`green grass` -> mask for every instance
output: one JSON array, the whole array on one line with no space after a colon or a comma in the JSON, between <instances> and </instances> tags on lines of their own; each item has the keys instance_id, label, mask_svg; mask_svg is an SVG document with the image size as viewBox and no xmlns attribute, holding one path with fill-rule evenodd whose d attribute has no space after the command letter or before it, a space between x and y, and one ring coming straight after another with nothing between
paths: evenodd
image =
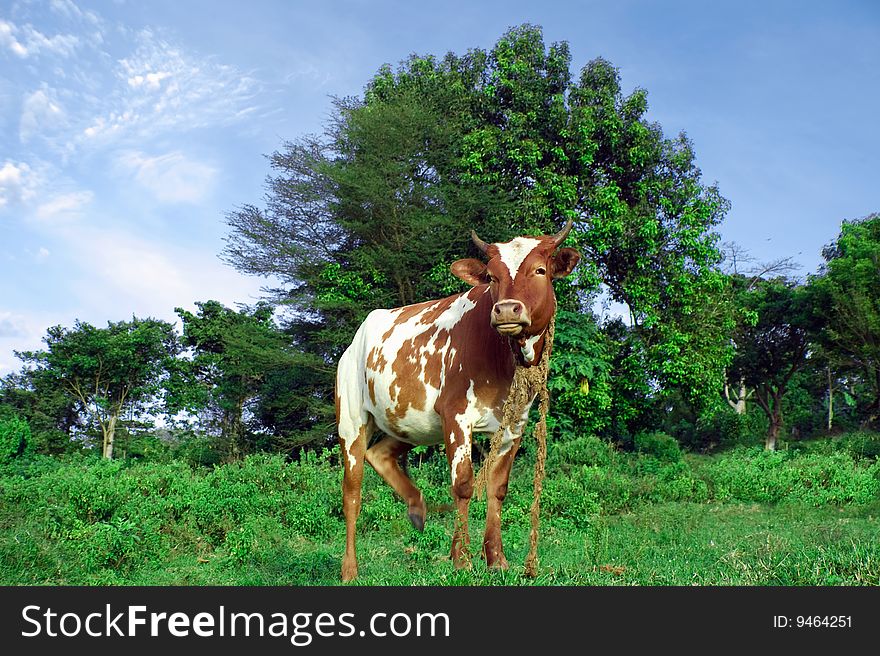
<instances>
[{"instance_id":1,"label":"green grass","mask_svg":"<svg viewBox=\"0 0 880 656\"><path fill-rule=\"evenodd\" d=\"M623 454L596 440L584 438L552 448L542 507L539 577L530 580L521 575L528 544L531 465L528 453L516 463L502 522L509 572L488 571L478 555L486 502L474 500L469 521L475 556L470 570L454 570L448 556L453 522L443 459L433 458L410 471L430 505L425 532L417 533L406 519L404 506L368 468L358 538L361 585L880 585L880 467L874 459L836 449L824 454L813 449L776 455L746 449L710 457L673 452ZM277 457L259 456L206 471L181 462L140 464L83 460L64 463L47 459L18 462L0 469L0 585L337 585L345 535L340 506L340 470L332 452L289 465Z\"/></svg>"}]
</instances>

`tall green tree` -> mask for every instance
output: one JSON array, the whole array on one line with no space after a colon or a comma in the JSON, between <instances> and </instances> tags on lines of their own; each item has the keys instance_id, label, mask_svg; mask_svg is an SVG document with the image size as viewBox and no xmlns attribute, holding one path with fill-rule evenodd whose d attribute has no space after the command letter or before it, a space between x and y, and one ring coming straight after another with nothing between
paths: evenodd
<instances>
[{"instance_id":1,"label":"tall green tree","mask_svg":"<svg viewBox=\"0 0 880 656\"><path fill-rule=\"evenodd\" d=\"M569 218L576 223L570 241L587 256L576 277L557 286L561 308L586 314L599 288L628 307L633 321L633 356L646 366L645 387L675 386L695 398L717 393L723 383L723 365L731 357L726 337L733 325L729 308L717 301L725 281L717 266L721 259L714 230L729 207L716 188L702 183L693 148L685 135L667 139L660 126L647 120L647 93L640 88L625 96L617 69L603 59L592 60L574 80L568 43L545 45L541 28L525 24L507 31L490 51L475 49L463 55L412 56L395 70L386 65L370 80L362 97L336 100L334 116L322 136L293 140L271 156L265 208L247 205L227 215L231 230L223 257L243 272L280 279L274 298L291 303L290 332L301 348L329 362L336 360L369 309L391 307L452 293L462 288L447 272L451 261L472 254L468 235L473 227L485 240L502 241L522 234L555 232Z\"/></svg>"},{"instance_id":2,"label":"tall green tree","mask_svg":"<svg viewBox=\"0 0 880 656\"><path fill-rule=\"evenodd\" d=\"M736 352L728 370L732 380L742 380L746 386L754 390L754 400L768 419L768 433L765 440L765 449L774 450L784 424L783 401L793 378L806 364L810 337L814 330L811 294L806 288L784 278L754 280L743 276L733 276L733 282L737 289L737 304L743 311L741 320L734 334Z\"/></svg>"},{"instance_id":3,"label":"tall green tree","mask_svg":"<svg viewBox=\"0 0 880 656\"><path fill-rule=\"evenodd\" d=\"M823 250L824 266L811 282L817 290L816 307L827 319L827 326L820 337L831 363L837 364L841 371L857 378L864 391L859 404L859 412L866 423L876 425L880 416L880 214L874 213L860 220L843 222L839 236ZM828 386L833 390L833 382Z\"/></svg>"},{"instance_id":4,"label":"tall green tree","mask_svg":"<svg viewBox=\"0 0 880 656\"><path fill-rule=\"evenodd\" d=\"M112 458L117 430L124 419L156 408L150 407L161 393L170 366L179 351L179 343L172 324L151 318L141 319L133 317L131 321L109 322L106 328L97 328L88 323L77 321L72 329L59 326L50 327L43 340L48 348L44 350L15 353L32 369L32 375L46 388L52 386L60 390L72 400L89 423L97 424L102 435L101 451L104 458Z\"/></svg>"}]
</instances>

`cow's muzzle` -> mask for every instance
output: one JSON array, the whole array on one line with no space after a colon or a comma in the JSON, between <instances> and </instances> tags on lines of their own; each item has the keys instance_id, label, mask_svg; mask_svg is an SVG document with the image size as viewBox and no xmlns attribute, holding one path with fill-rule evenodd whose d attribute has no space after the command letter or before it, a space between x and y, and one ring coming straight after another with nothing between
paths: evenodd
<instances>
[{"instance_id":1,"label":"cow's muzzle","mask_svg":"<svg viewBox=\"0 0 880 656\"><path fill-rule=\"evenodd\" d=\"M518 336L523 330L523 329L531 324L528 311L523 304L519 301L505 299L494 304L491 315L491 324L501 335L508 336Z\"/></svg>"}]
</instances>

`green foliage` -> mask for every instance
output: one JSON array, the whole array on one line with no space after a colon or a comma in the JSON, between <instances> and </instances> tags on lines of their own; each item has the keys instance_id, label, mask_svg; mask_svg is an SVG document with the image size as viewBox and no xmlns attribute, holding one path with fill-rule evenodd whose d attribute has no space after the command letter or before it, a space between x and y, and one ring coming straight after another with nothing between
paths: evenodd
<instances>
[{"instance_id":1,"label":"green foliage","mask_svg":"<svg viewBox=\"0 0 880 656\"><path fill-rule=\"evenodd\" d=\"M691 456L661 459L647 453L624 452L597 438L584 436L551 445L542 503L541 550L544 584L684 583L698 572L702 583L793 584L880 584L880 557L875 538L880 496L880 466L874 457L850 455L878 442L875 434L853 434L836 440L801 444L802 450L765 452L758 448L734 450L720 457ZM4 584L223 584L227 585L336 584L345 537L341 509L341 467L336 451L304 452L297 463L276 456L256 455L214 468L192 468L179 460L165 463L102 460L96 457L52 458L28 455L0 465L0 581ZM444 455L435 449L409 470L425 495L430 510L424 533L413 530L406 518L404 505L371 469L366 472L358 540L365 583L449 585L530 584L516 571L527 551L532 483L531 452L516 461L502 519L507 555L514 569L504 574L489 574L476 560L473 572L455 573L447 557L454 515L449 509L448 473ZM472 502L472 541L478 540L486 502ZM815 567L827 567L827 578L815 578ZM767 563L779 566L770 576ZM616 574L601 569L611 563ZM791 568L783 556L799 564Z\"/></svg>"},{"instance_id":2,"label":"green foliage","mask_svg":"<svg viewBox=\"0 0 880 656\"><path fill-rule=\"evenodd\" d=\"M548 454L547 467L549 471L560 471L567 473L573 467L579 467L584 465L605 467L612 464L617 456L616 448L609 443L593 436L582 436L570 440L554 443Z\"/></svg>"},{"instance_id":3,"label":"green foliage","mask_svg":"<svg viewBox=\"0 0 880 656\"><path fill-rule=\"evenodd\" d=\"M12 414L0 413L0 464L4 464L23 456L33 449L30 427L27 422Z\"/></svg>"},{"instance_id":4,"label":"green foliage","mask_svg":"<svg viewBox=\"0 0 880 656\"><path fill-rule=\"evenodd\" d=\"M860 417L868 423L876 422L880 416L880 214L874 213L860 220L843 222L838 238L823 250L825 264L819 275L812 277L811 282L816 291L814 298L815 313L828 321L819 339L837 373L847 375L853 384L852 389L860 388L858 399Z\"/></svg>"},{"instance_id":5,"label":"green foliage","mask_svg":"<svg viewBox=\"0 0 880 656\"><path fill-rule=\"evenodd\" d=\"M734 334L736 353L729 367L728 380L741 381L749 388L754 390L754 400L767 417L769 428L766 441L767 448L772 450L784 425L783 403L795 374L806 365L810 336L817 328L817 320L811 309L812 289L782 278L750 280L743 276L732 276L737 300L743 309L742 317Z\"/></svg>"},{"instance_id":6,"label":"green foliage","mask_svg":"<svg viewBox=\"0 0 880 656\"><path fill-rule=\"evenodd\" d=\"M569 436L578 433L601 433L609 427L612 388L610 379L611 357L609 352L613 348L599 331L592 317L561 309L557 312L555 333L548 385L552 397L554 412L548 419L553 424L549 427Z\"/></svg>"},{"instance_id":7,"label":"green foliage","mask_svg":"<svg viewBox=\"0 0 880 656\"><path fill-rule=\"evenodd\" d=\"M768 503L787 501L811 505L836 504L863 504L875 501L880 493L880 467L876 464L866 466L857 462L847 453L839 452L828 455L794 455L785 451L773 452L752 448L739 450L721 458L708 469L709 479L713 486L715 498L724 501L732 499Z\"/></svg>"},{"instance_id":8,"label":"green foliage","mask_svg":"<svg viewBox=\"0 0 880 656\"><path fill-rule=\"evenodd\" d=\"M308 408L310 423L326 436L332 408L326 399L306 395L302 385L290 384L298 377L313 377L315 368L326 370L325 365L291 347L289 338L276 327L273 320L274 307L266 303L258 303L255 307L232 310L215 301L197 303L197 315L177 307L177 312L183 322L183 344L191 350L191 359L179 361L169 386L167 410L170 414L182 410L197 413L203 430L217 437L216 451L225 459L238 459L248 452L289 448L303 441L286 416L300 413L304 405ZM288 385L296 391L293 399L286 389ZM295 395L305 396L306 401L296 399Z\"/></svg>"},{"instance_id":9,"label":"green foliage","mask_svg":"<svg viewBox=\"0 0 880 656\"><path fill-rule=\"evenodd\" d=\"M635 446L638 451L651 456L660 461L673 463L681 461L682 454L678 443L676 439L662 432L653 432L651 433L641 433L635 437Z\"/></svg>"}]
</instances>

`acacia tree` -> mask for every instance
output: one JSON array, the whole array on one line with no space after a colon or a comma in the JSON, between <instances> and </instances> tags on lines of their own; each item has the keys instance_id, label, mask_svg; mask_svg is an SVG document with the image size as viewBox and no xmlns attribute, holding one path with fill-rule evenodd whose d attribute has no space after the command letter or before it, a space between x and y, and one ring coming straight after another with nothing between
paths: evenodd
<instances>
[{"instance_id":1,"label":"acacia tree","mask_svg":"<svg viewBox=\"0 0 880 656\"><path fill-rule=\"evenodd\" d=\"M281 288L268 291L292 306L290 329L299 346L332 363L369 310L420 301L461 289L447 271L452 260L471 255L470 229L498 242L522 234L555 232L568 218L576 222L570 240L585 252L585 265L556 290L560 305L592 321L587 308L603 282L613 300L627 304L633 318L634 357L647 367L645 387L676 386L695 398L720 390L724 363L730 358L725 335L732 327L729 309L717 300L724 283L714 229L729 206L715 187L702 184L691 144L684 135L668 140L659 125L646 121L647 95L643 89L624 96L618 71L606 60L593 60L573 81L568 44L545 45L540 28L524 24L505 33L491 50L442 57L413 56L395 69L384 65L368 84L362 98L336 100L334 117L321 137L302 137L271 156L265 209L247 205L227 215L231 230L223 256L239 270L282 280Z\"/></svg>"},{"instance_id":2,"label":"acacia tree","mask_svg":"<svg viewBox=\"0 0 880 656\"><path fill-rule=\"evenodd\" d=\"M113 457L115 436L120 422L127 413L133 416L146 408L160 393L170 365L180 348L172 324L151 318L141 319L133 317L131 321L109 322L106 328L97 328L88 323L77 321L73 328L50 327L44 340L47 350L16 353L44 383L51 382L78 404L78 410L99 427L102 435L102 455L108 459Z\"/></svg>"}]
</instances>

